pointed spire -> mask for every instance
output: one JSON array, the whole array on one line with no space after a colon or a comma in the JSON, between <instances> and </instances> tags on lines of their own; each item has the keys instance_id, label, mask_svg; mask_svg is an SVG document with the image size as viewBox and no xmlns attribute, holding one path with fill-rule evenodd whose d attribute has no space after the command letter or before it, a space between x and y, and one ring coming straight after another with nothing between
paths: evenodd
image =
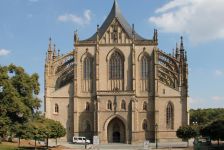
<instances>
[{"instance_id":1,"label":"pointed spire","mask_svg":"<svg viewBox=\"0 0 224 150\"><path fill-rule=\"evenodd\" d=\"M135 39L135 28L133 23L132 25L132 36L133 42Z\"/></svg>"},{"instance_id":2,"label":"pointed spire","mask_svg":"<svg viewBox=\"0 0 224 150\"><path fill-rule=\"evenodd\" d=\"M97 25L97 30L96 35L97 33L96 37L97 35L96 40L98 43L99 41L99 25Z\"/></svg>"},{"instance_id":3,"label":"pointed spire","mask_svg":"<svg viewBox=\"0 0 224 150\"><path fill-rule=\"evenodd\" d=\"M173 49L172 52L172 56L175 57L175 49Z\"/></svg>"},{"instance_id":4,"label":"pointed spire","mask_svg":"<svg viewBox=\"0 0 224 150\"><path fill-rule=\"evenodd\" d=\"M158 34L157 29L154 29L153 41L157 43L158 41Z\"/></svg>"},{"instance_id":5,"label":"pointed spire","mask_svg":"<svg viewBox=\"0 0 224 150\"><path fill-rule=\"evenodd\" d=\"M180 51L178 47L178 43L176 43L176 59L179 59L180 53Z\"/></svg>"},{"instance_id":6,"label":"pointed spire","mask_svg":"<svg viewBox=\"0 0 224 150\"><path fill-rule=\"evenodd\" d=\"M184 51L183 36L181 36L180 51Z\"/></svg>"},{"instance_id":7,"label":"pointed spire","mask_svg":"<svg viewBox=\"0 0 224 150\"><path fill-rule=\"evenodd\" d=\"M52 48L52 43L51 42L52 40L50 36L49 41L48 52L51 52L52 51L51 46Z\"/></svg>"},{"instance_id":8,"label":"pointed spire","mask_svg":"<svg viewBox=\"0 0 224 150\"><path fill-rule=\"evenodd\" d=\"M132 34L136 33L135 32L134 24L132 24Z\"/></svg>"},{"instance_id":9,"label":"pointed spire","mask_svg":"<svg viewBox=\"0 0 224 150\"><path fill-rule=\"evenodd\" d=\"M60 56L60 49L58 49L58 56Z\"/></svg>"},{"instance_id":10,"label":"pointed spire","mask_svg":"<svg viewBox=\"0 0 224 150\"><path fill-rule=\"evenodd\" d=\"M54 43L54 46L53 57L53 61L55 59L57 55L56 52L56 45Z\"/></svg>"},{"instance_id":11,"label":"pointed spire","mask_svg":"<svg viewBox=\"0 0 224 150\"><path fill-rule=\"evenodd\" d=\"M74 33L74 43L78 43L79 39L78 34L78 32L77 29Z\"/></svg>"}]
</instances>

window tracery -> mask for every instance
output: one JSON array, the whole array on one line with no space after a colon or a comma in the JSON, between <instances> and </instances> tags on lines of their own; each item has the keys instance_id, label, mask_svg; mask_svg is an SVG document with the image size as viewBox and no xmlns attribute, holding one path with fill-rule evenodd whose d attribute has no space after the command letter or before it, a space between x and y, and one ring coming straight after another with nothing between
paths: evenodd
<instances>
[{"instance_id":1,"label":"window tracery","mask_svg":"<svg viewBox=\"0 0 224 150\"><path fill-rule=\"evenodd\" d=\"M123 61L122 57L118 52L114 52L111 57L110 59L109 68L109 78L110 80L123 79Z\"/></svg>"},{"instance_id":2,"label":"window tracery","mask_svg":"<svg viewBox=\"0 0 224 150\"><path fill-rule=\"evenodd\" d=\"M171 102L169 102L166 109L166 124L168 129L173 129L174 117L174 110L173 106Z\"/></svg>"}]
</instances>

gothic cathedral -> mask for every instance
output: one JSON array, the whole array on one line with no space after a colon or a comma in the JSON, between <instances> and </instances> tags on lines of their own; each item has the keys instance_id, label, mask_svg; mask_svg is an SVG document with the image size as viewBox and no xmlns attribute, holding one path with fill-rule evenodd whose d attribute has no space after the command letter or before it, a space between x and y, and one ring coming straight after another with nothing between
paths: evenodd
<instances>
[{"instance_id":1,"label":"gothic cathedral","mask_svg":"<svg viewBox=\"0 0 224 150\"><path fill-rule=\"evenodd\" d=\"M98 135L101 143L141 143L145 140L153 141L157 139L160 141L177 141L176 131L180 126L188 124L188 70L187 57L182 38L173 54L168 54L158 48L158 41L157 30L155 30L152 39L146 39L139 35L134 29L134 25L130 26L123 16L116 1L115 0L112 9L102 25L97 27L96 33L89 38L84 40L80 40L77 31L74 35L74 49L66 54L62 55L58 53L50 41L45 63L45 116L61 122L67 130L67 134L65 140L72 141L72 136L84 136L92 140L94 135Z\"/></svg>"}]
</instances>

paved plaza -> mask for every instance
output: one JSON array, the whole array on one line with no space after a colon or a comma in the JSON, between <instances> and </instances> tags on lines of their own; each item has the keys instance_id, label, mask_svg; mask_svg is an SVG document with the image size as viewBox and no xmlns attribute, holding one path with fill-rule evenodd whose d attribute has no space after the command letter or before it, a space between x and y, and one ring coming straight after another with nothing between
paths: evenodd
<instances>
[{"instance_id":1,"label":"paved plaza","mask_svg":"<svg viewBox=\"0 0 224 150\"><path fill-rule=\"evenodd\" d=\"M86 146L86 149L92 149L109 150L115 150L113 149L120 150L144 150L144 146L142 142L142 144L124 144L114 143L112 144L101 144L97 146L95 146L91 144ZM169 149L178 150L186 150L187 144L186 142L170 142L168 143L158 143L158 150L171 150ZM61 145L67 147L71 150L72 149L76 150L85 149L85 145L69 143L67 142L59 142L58 145ZM154 143L150 143L148 149L148 150L152 149L156 149L156 144ZM49 142L49 146L55 146L55 142L56 141L52 140ZM190 141L190 147L192 147L192 141ZM189 150L192 150L192 148L189 148Z\"/></svg>"}]
</instances>

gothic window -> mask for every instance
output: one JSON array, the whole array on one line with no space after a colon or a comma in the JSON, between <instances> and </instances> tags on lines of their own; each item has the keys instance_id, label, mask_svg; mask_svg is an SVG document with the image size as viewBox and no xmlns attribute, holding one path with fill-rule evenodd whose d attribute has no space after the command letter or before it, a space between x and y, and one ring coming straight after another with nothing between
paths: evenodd
<instances>
[{"instance_id":1,"label":"gothic window","mask_svg":"<svg viewBox=\"0 0 224 150\"><path fill-rule=\"evenodd\" d=\"M143 130L147 130L147 120L145 119L142 124L142 128Z\"/></svg>"},{"instance_id":2,"label":"gothic window","mask_svg":"<svg viewBox=\"0 0 224 150\"><path fill-rule=\"evenodd\" d=\"M168 129L173 129L174 117L174 110L173 106L171 102L169 102L166 109L166 124Z\"/></svg>"},{"instance_id":3,"label":"gothic window","mask_svg":"<svg viewBox=\"0 0 224 150\"><path fill-rule=\"evenodd\" d=\"M149 71L149 66L148 57L144 55L141 60L141 79L145 79L143 80L148 79Z\"/></svg>"},{"instance_id":4,"label":"gothic window","mask_svg":"<svg viewBox=\"0 0 224 150\"><path fill-rule=\"evenodd\" d=\"M112 80L118 79L119 80L123 79L123 61L122 57L118 52L114 52L111 57L110 59L109 66L109 79Z\"/></svg>"},{"instance_id":5,"label":"gothic window","mask_svg":"<svg viewBox=\"0 0 224 150\"><path fill-rule=\"evenodd\" d=\"M89 102L86 102L86 111L89 111L90 110L90 106Z\"/></svg>"},{"instance_id":6,"label":"gothic window","mask_svg":"<svg viewBox=\"0 0 224 150\"><path fill-rule=\"evenodd\" d=\"M92 62L90 57L86 57L84 61L84 80L90 80L92 77Z\"/></svg>"},{"instance_id":7,"label":"gothic window","mask_svg":"<svg viewBox=\"0 0 224 150\"><path fill-rule=\"evenodd\" d=\"M58 104L55 104L55 111L53 112L58 113L59 113L59 108Z\"/></svg>"},{"instance_id":8,"label":"gothic window","mask_svg":"<svg viewBox=\"0 0 224 150\"><path fill-rule=\"evenodd\" d=\"M109 100L107 104L107 109L112 110L112 102Z\"/></svg>"},{"instance_id":9,"label":"gothic window","mask_svg":"<svg viewBox=\"0 0 224 150\"><path fill-rule=\"evenodd\" d=\"M126 104L124 100L122 100L121 107L121 109L126 110Z\"/></svg>"},{"instance_id":10,"label":"gothic window","mask_svg":"<svg viewBox=\"0 0 224 150\"><path fill-rule=\"evenodd\" d=\"M143 110L147 110L147 103L145 101L143 104Z\"/></svg>"}]
</instances>

